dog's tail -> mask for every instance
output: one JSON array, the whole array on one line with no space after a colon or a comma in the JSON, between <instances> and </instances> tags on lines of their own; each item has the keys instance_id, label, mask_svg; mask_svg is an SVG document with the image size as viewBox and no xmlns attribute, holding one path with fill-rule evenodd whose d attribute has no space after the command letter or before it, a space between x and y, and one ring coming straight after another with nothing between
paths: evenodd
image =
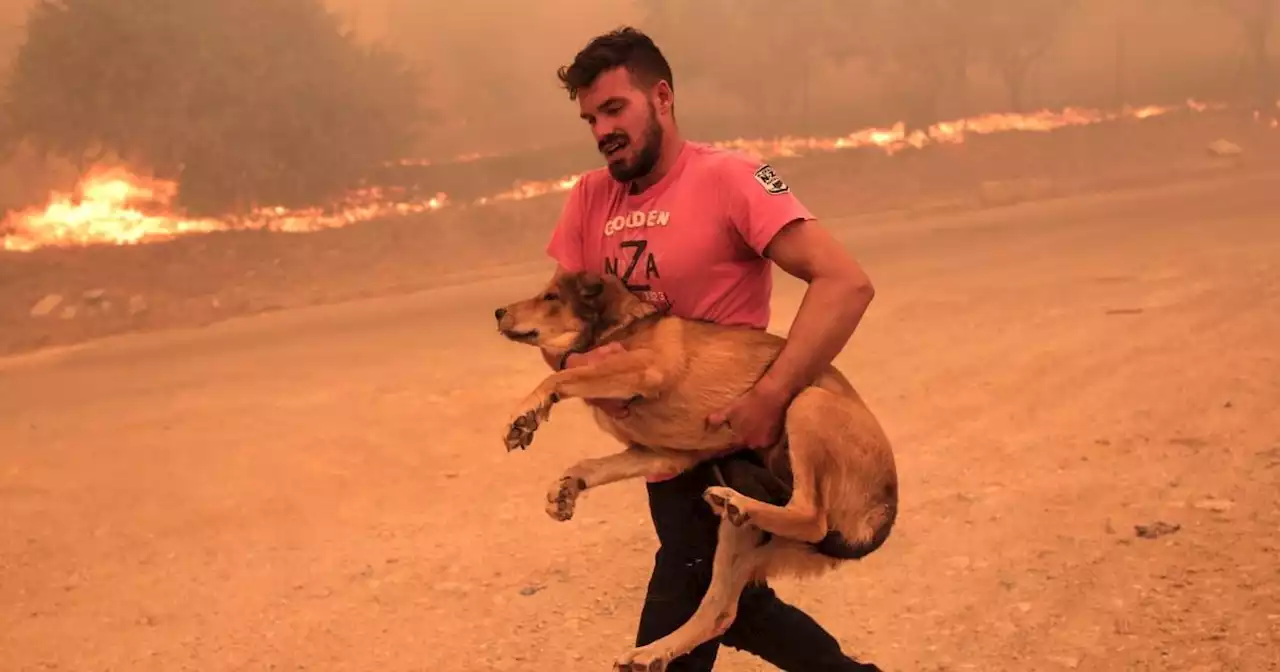
<instances>
[{"instance_id":1,"label":"dog's tail","mask_svg":"<svg viewBox=\"0 0 1280 672\"><path fill-rule=\"evenodd\" d=\"M859 560L878 550L887 540L896 521L897 507L895 503L890 503L878 507L867 516L866 526L874 532L865 540L848 540L838 530L831 530L823 540L813 545L816 551L828 557L840 560ZM889 502L893 502L897 498L890 498Z\"/></svg>"}]
</instances>

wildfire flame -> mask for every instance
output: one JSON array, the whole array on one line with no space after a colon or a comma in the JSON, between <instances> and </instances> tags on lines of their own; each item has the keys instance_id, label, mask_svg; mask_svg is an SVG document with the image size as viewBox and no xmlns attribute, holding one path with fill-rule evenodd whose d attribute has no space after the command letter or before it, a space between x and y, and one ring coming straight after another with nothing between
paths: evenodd
<instances>
[{"instance_id":1,"label":"wildfire flame","mask_svg":"<svg viewBox=\"0 0 1280 672\"><path fill-rule=\"evenodd\" d=\"M1160 116L1182 109L1198 112L1225 109L1226 105L1203 103L1191 100L1184 106L1147 106L1114 112L1070 107L1060 111L1044 110L1026 114L996 113L934 124L927 129L907 133L905 124L900 122L891 127L864 129L839 138L784 137L773 139L739 139L715 143L719 146L752 154L762 159L800 156L807 153L864 148L879 148L892 155L910 148L918 149L935 144L961 144L969 136L1017 131L1028 132L1048 132L1067 127L1092 125L1104 122L1126 119L1142 120Z\"/></svg>"},{"instance_id":2,"label":"wildfire flame","mask_svg":"<svg viewBox=\"0 0 1280 672\"><path fill-rule=\"evenodd\" d=\"M391 165L407 167L424 167L436 165L436 162L427 158L404 158L399 160L391 162L386 165ZM498 155L488 152L472 152L454 156L448 163L467 163L486 158L491 158Z\"/></svg>"},{"instance_id":3,"label":"wildfire flame","mask_svg":"<svg viewBox=\"0 0 1280 672\"><path fill-rule=\"evenodd\" d=\"M223 219L186 217L176 213L173 202L179 188L176 182L140 176L122 167L93 168L79 183L74 193L54 193L46 205L12 213L0 226L4 249L10 251L29 251L47 246L79 246L91 244L134 244L167 240L180 235L220 231L263 229L282 232L309 232L396 215L418 214L439 209L447 204L447 196L443 192L427 200L397 202L375 188L354 191L333 208L290 209L278 207L257 209L245 216Z\"/></svg>"},{"instance_id":4,"label":"wildfire flame","mask_svg":"<svg viewBox=\"0 0 1280 672\"><path fill-rule=\"evenodd\" d=\"M576 174L549 181L527 181L518 183L510 190L491 196L479 198L475 201L475 205L486 205L493 202L525 200L545 195L570 190L580 179L582 174Z\"/></svg>"},{"instance_id":5,"label":"wildfire flame","mask_svg":"<svg viewBox=\"0 0 1280 672\"><path fill-rule=\"evenodd\" d=\"M48 246L81 246L93 244L134 244L161 241L188 234L247 229L263 229L282 232L310 232L393 216L433 212L450 204L444 192L427 199L397 200L396 195L379 188L356 190L331 207L299 209L261 208L245 216L218 219L185 217L173 205L177 183L140 176L121 167L91 169L71 193L53 193L46 204L9 214L0 225L4 251L29 251ZM1185 106L1149 106L1113 112L1077 108L1021 114L991 114L941 123L909 133L902 122L888 128L864 129L839 138L811 138L787 136L771 139L737 139L714 143L719 147L737 150L764 159L861 148L878 148L890 154L930 145L963 143L968 136L1016 131L1049 132L1065 127L1090 125L1121 119L1150 119L1181 109L1199 112L1227 107L1188 100ZM522 182L507 191L475 200L474 205L523 200L570 190L582 175L576 174L552 180ZM429 160L403 160L400 165L431 165ZM459 161L477 160L481 154L458 157Z\"/></svg>"},{"instance_id":6,"label":"wildfire flame","mask_svg":"<svg viewBox=\"0 0 1280 672\"><path fill-rule=\"evenodd\" d=\"M157 235L169 236L216 231L223 226L220 221L205 219L187 219L168 215L168 207L177 191L177 183L139 177L121 168L92 170L77 186L77 194L54 193L45 206L11 214L0 227L0 232L4 232L4 250L27 251L46 245L72 245L103 242L122 244L138 243Z\"/></svg>"}]
</instances>

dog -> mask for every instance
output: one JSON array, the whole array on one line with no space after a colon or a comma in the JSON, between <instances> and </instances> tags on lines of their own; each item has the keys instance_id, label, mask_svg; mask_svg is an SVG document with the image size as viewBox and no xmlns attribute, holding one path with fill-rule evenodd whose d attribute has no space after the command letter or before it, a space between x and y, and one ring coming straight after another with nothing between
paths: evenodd
<instances>
[{"instance_id":1,"label":"dog","mask_svg":"<svg viewBox=\"0 0 1280 672\"><path fill-rule=\"evenodd\" d=\"M571 520L578 497L586 490L623 480L685 472L736 448L730 427L709 427L706 418L744 394L760 379L785 345L786 339L755 328L725 326L671 316L634 296L616 276L579 272L558 275L541 293L495 310L499 332L507 339L555 353L583 352L611 343L622 344L624 351L591 364L552 373L522 402L504 427L502 440L508 451L527 448L554 405L569 398L631 400L628 415L619 419L593 408L596 424L627 447L620 453L576 463L551 485L547 495L547 514L559 521ZM730 460L726 469L713 468L720 484L707 487L703 498L721 518L710 587L693 616L671 635L619 657L616 670L663 671L669 662L726 631L735 618L739 595L748 584L781 575L813 577L874 552L884 544L897 517L898 479L892 448L880 424L846 378L832 365L794 398L786 411L783 436L777 445L756 453L754 461Z\"/></svg>"}]
</instances>

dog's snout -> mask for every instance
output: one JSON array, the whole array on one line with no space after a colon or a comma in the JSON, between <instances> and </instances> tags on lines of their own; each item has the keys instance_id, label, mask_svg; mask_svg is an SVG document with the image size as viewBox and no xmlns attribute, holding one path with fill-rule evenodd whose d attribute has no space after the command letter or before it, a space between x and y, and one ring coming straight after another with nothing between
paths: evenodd
<instances>
[{"instance_id":1,"label":"dog's snout","mask_svg":"<svg viewBox=\"0 0 1280 672\"><path fill-rule=\"evenodd\" d=\"M501 320L505 316L507 312L505 308L497 308L494 313L496 319Z\"/></svg>"}]
</instances>

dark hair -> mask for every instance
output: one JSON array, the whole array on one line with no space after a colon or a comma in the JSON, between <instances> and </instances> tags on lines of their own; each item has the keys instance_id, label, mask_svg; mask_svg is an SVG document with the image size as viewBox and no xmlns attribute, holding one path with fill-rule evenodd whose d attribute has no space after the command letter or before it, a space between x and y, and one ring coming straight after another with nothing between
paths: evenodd
<instances>
[{"instance_id":1,"label":"dark hair","mask_svg":"<svg viewBox=\"0 0 1280 672\"><path fill-rule=\"evenodd\" d=\"M667 60L651 38L638 29L626 26L595 37L577 54L570 65L559 68L557 75L572 100L576 99L580 90L590 86L604 71L623 66L634 79L649 87L664 79L674 89L673 75Z\"/></svg>"}]
</instances>

